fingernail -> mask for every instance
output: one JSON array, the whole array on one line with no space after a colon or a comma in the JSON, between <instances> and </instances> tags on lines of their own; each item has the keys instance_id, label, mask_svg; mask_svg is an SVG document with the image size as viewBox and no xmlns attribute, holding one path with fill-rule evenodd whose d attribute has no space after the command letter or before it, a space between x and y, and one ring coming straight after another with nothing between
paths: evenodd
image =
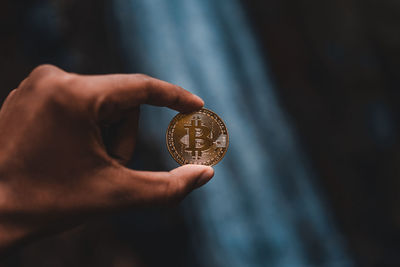
<instances>
[{"instance_id":1,"label":"fingernail","mask_svg":"<svg viewBox=\"0 0 400 267\"><path fill-rule=\"evenodd\" d=\"M214 169L211 167L206 167L204 171L201 174L198 179L196 183L196 188L200 187L207 183L214 175Z\"/></svg>"},{"instance_id":2,"label":"fingernail","mask_svg":"<svg viewBox=\"0 0 400 267\"><path fill-rule=\"evenodd\" d=\"M204 106L204 102L203 99L196 95L194 95L196 99L197 98L202 104L202 106Z\"/></svg>"}]
</instances>

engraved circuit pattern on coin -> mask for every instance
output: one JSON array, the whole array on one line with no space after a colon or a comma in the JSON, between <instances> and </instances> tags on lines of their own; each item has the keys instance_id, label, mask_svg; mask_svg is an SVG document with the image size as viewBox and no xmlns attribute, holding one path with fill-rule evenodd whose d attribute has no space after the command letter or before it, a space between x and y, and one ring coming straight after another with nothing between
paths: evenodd
<instances>
[{"instance_id":1,"label":"engraved circuit pattern on coin","mask_svg":"<svg viewBox=\"0 0 400 267\"><path fill-rule=\"evenodd\" d=\"M180 113L173 118L168 127L166 135L167 148L173 158L181 165L188 164L192 164L207 165L211 166L217 164L224 156L227 150L229 143L229 138L227 129L224 123L220 117L210 110L203 108L198 111L188 114L184 114Z\"/></svg>"}]
</instances>

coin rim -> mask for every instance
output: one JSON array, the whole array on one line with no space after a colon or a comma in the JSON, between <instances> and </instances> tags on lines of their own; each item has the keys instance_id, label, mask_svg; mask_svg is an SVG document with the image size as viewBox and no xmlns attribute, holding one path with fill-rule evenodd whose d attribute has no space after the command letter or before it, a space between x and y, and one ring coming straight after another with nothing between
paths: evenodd
<instances>
[{"instance_id":1,"label":"coin rim","mask_svg":"<svg viewBox=\"0 0 400 267\"><path fill-rule=\"evenodd\" d=\"M211 166L215 166L217 164L224 158L229 146L229 134L228 129L224 120L213 111L204 107L196 111L189 113L179 113L174 116L171 120L167 128L165 137L166 139L166 143L167 149L172 158L179 164L182 166L187 165L180 162L174 155L175 154L171 152L168 140L168 134L169 130L173 124L171 123L175 120L177 120L177 117L183 115L189 115L198 112L202 110L205 110L213 114L222 121L222 122L225 127L227 135L227 143L226 148L224 152L217 161L216 161L212 164L208 165L198 164L195 165Z\"/></svg>"}]
</instances>

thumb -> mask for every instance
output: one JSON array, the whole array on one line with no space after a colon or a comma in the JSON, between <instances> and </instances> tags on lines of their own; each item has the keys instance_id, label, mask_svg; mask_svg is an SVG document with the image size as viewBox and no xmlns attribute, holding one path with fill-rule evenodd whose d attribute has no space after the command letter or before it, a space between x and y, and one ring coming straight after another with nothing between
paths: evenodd
<instances>
[{"instance_id":1,"label":"thumb","mask_svg":"<svg viewBox=\"0 0 400 267\"><path fill-rule=\"evenodd\" d=\"M207 183L214 175L214 171L212 167L201 165L184 165L168 172L167 172L165 177L161 178L167 182L167 186L166 190L156 193L149 198L155 203L164 204L174 204L178 203L184 199L189 193Z\"/></svg>"},{"instance_id":2,"label":"thumb","mask_svg":"<svg viewBox=\"0 0 400 267\"><path fill-rule=\"evenodd\" d=\"M169 172L172 176L172 180L179 184L183 184L186 189L191 191L207 183L214 175L214 171L212 167L201 165L195 165L187 164L189 165L184 165L175 169Z\"/></svg>"},{"instance_id":3,"label":"thumb","mask_svg":"<svg viewBox=\"0 0 400 267\"><path fill-rule=\"evenodd\" d=\"M111 195L113 196L110 204L115 208L119 208L137 206L143 206L159 204L164 205L174 204L181 201L185 196L195 189L207 183L214 175L214 171L212 167L200 165L191 165L187 164L167 172L156 172L131 170L126 168L119 168L111 173L113 183Z\"/></svg>"}]
</instances>

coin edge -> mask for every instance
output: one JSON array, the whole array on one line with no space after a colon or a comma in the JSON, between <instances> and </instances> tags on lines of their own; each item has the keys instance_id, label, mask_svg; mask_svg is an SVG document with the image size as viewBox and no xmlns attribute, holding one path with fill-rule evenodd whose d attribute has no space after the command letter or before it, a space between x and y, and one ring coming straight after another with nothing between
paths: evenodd
<instances>
[{"instance_id":1,"label":"coin edge","mask_svg":"<svg viewBox=\"0 0 400 267\"><path fill-rule=\"evenodd\" d=\"M221 162L223 158L224 158L229 147L230 141L229 133L227 125L223 119L213 111L207 108L204 108L204 107L199 110L189 113L185 114L183 113L179 113L174 116L169 123L169 124L167 128L165 136L167 149L170 155L176 162L182 166L187 165L182 163L176 158L172 152L171 153L170 147L168 144L168 133L171 126L173 125L172 122L177 119L178 116L190 115L190 114L198 112L202 110L208 111L209 112L220 120L221 120L226 129L227 143L226 148L223 154L219 157L217 161L216 161L212 164L209 165L199 164L196 165L212 166L214 166L220 162Z\"/></svg>"}]
</instances>

